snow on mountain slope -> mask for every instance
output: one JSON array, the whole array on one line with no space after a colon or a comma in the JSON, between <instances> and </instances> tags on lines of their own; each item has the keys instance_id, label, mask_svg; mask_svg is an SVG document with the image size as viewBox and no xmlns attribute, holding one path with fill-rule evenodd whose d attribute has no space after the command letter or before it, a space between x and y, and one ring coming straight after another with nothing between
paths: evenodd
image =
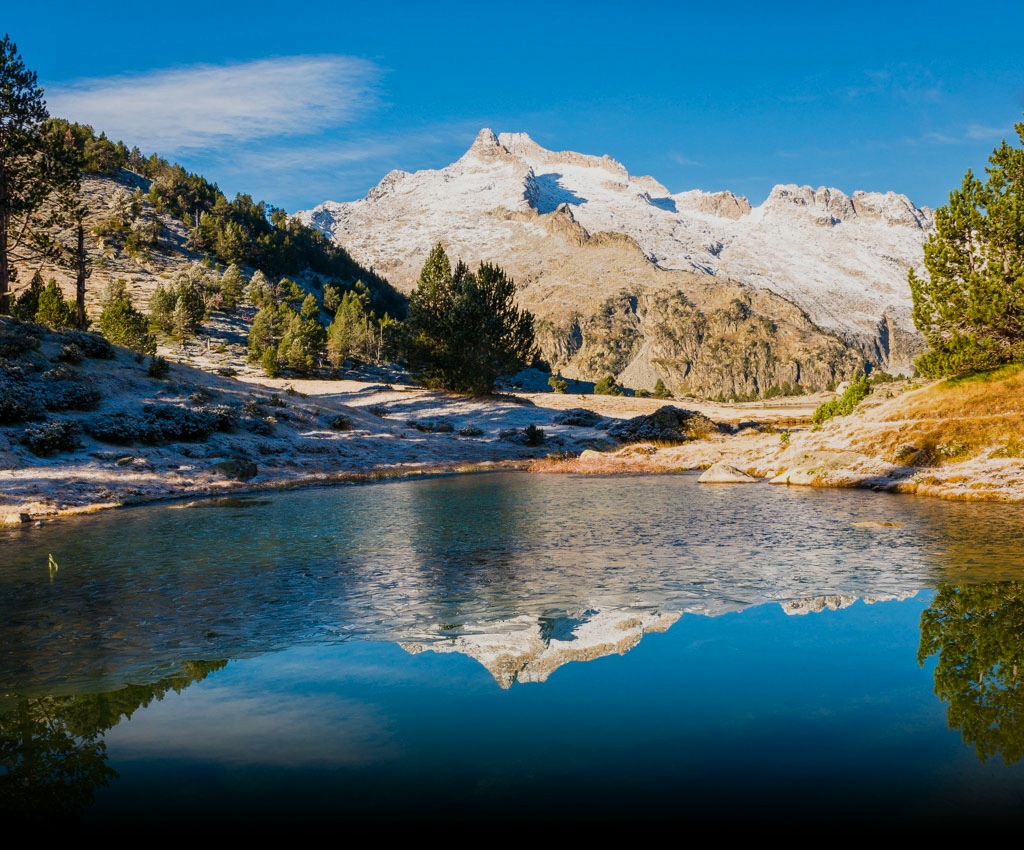
<instances>
[{"instance_id":1,"label":"snow on mountain slope","mask_svg":"<svg viewBox=\"0 0 1024 850\"><path fill-rule=\"evenodd\" d=\"M472 265L484 259L504 266L521 283L538 279L554 266L566 267L587 237L603 233L626 235L639 247L638 264L730 279L776 293L800 307L818 327L838 333L876 363L893 371L908 371L917 335L910 319L911 301L906 272L912 267L921 272L922 245L934 226L932 210L916 207L903 195L856 192L851 197L836 189L777 185L763 204L752 208L747 199L725 192L688 191L674 194L652 177L629 175L625 167L612 158L546 150L524 133L495 135L485 128L460 160L443 169L409 173L392 171L364 199L347 203L326 202L296 217L320 229L399 288L410 292L430 248L440 240L451 255ZM602 280L600 270L587 269L589 287L610 289L615 282ZM898 352L890 350L895 336L912 341Z\"/></svg>"}]
</instances>

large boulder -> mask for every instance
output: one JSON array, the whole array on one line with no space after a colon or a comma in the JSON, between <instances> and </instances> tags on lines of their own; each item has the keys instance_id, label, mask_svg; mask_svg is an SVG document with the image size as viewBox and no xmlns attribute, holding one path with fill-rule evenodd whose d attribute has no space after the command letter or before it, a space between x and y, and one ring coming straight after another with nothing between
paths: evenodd
<instances>
[{"instance_id":1,"label":"large boulder","mask_svg":"<svg viewBox=\"0 0 1024 850\"><path fill-rule=\"evenodd\" d=\"M663 443L682 443L702 438L717 430L716 424L706 416L697 412L666 405L650 414L638 416L611 426L607 432L622 443L648 442Z\"/></svg>"},{"instance_id":2,"label":"large boulder","mask_svg":"<svg viewBox=\"0 0 1024 850\"><path fill-rule=\"evenodd\" d=\"M698 483L755 483L761 480L730 464L720 460L702 472L698 479Z\"/></svg>"}]
</instances>

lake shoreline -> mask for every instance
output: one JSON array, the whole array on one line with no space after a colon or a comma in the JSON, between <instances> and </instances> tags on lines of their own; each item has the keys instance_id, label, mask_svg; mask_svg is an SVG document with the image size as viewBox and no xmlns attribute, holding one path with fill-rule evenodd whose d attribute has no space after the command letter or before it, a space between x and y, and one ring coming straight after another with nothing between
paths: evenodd
<instances>
[{"instance_id":1,"label":"lake shoreline","mask_svg":"<svg viewBox=\"0 0 1024 850\"><path fill-rule=\"evenodd\" d=\"M112 446L83 435L78 452L37 459L10 439L0 447L0 524L11 526L169 500L203 499L428 476L522 469L538 474L653 475L702 471L722 463L763 483L848 488L971 501L1024 502L1022 459L984 451L965 461L913 466L884 461L871 447L871 431L892 416L916 388L908 382L876 391L855 413L813 428L810 415L831 393L732 404L683 399L564 394L519 389L488 398L473 398L407 385L373 381L371 376L355 374L340 380L269 379L254 372L228 379L177 363L179 394L217 398L257 411L265 428L246 434L241 427L199 443ZM619 443L608 435L607 424L651 413L666 405L701 413L719 426L717 431L683 444ZM123 410L140 409L150 401L110 384ZM568 413L589 410L603 423L594 427L566 424ZM252 459L249 473L231 469L232 458ZM525 436L530 425L542 432L541 442L532 445Z\"/></svg>"}]
</instances>

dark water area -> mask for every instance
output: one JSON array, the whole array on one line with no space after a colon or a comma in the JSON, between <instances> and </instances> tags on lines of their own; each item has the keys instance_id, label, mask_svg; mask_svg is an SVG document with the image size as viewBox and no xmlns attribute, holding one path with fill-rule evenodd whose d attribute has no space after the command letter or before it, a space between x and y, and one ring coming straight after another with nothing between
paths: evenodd
<instances>
[{"instance_id":1,"label":"dark water area","mask_svg":"<svg viewBox=\"0 0 1024 850\"><path fill-rule=\"evenodd\" d=\"M266 497L155 505L0 533L0 813L6 820L75 827L176 822L241 825L272 823L630 823L846 825L982 830L1024 824L1024 506L962 503L872 493L749 485L699 486L694 476L546 476L500 473L290 492Z\"/></svg>"}]
</instances>

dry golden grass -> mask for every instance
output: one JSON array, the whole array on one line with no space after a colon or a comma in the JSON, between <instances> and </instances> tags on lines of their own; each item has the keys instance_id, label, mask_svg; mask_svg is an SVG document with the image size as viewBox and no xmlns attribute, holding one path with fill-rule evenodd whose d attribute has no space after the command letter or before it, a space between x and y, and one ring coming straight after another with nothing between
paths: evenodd
<instances>
[{"instance_id":1,"label":"dry golden grass","mask_svg":"<svg viewBox=\"0 0 1024 850\"><path fill-rule=\"evenodd\" d=\"M856 432L851 434L850 448L897 464L915 466L935 466L981 456L1018 458L1024 456L1024 365L1012 365L994 371L937 382L867 409L857 419Z\"/></svg>"}]
</instances>

